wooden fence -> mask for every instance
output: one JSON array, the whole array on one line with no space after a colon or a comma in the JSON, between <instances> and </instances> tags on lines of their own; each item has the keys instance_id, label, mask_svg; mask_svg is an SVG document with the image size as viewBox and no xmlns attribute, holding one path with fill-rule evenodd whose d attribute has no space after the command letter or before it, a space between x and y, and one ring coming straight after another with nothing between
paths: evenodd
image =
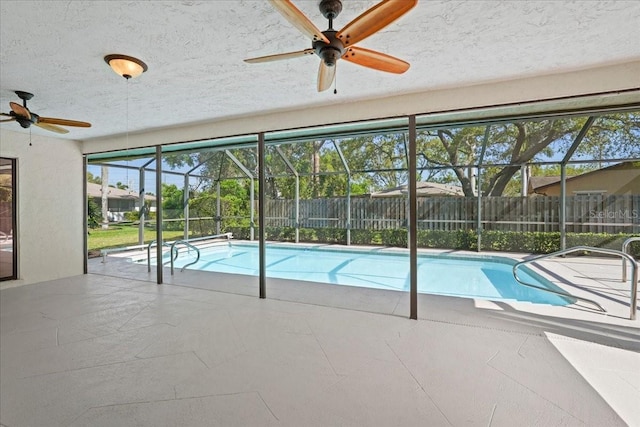
<instances>
[{"instance_id":1,"label":"wooden fence","mask_svg":"<svg viewBox=\"0 0 640 427\"><path fill-rule=\"evenodd\" d=\"M604 196L578 196L566 197L566 232L640 233L640 195ZM487 230L518 231L560 231L561 198L556 196L536 196L532 197L482 197L480 204L482 227ZM466 197L419 197L417 201L418 207L418 223L420 229L444 230L477 229L478 211L478 198ZM408 201L403 198L376 198L352 197L351 202L351 229L395 229L406 227L408 214ZM347 198L300 200L299 215L301 228L347 228ZM268 200L265 212L268 226L295 226L295 200Z\"/></svg>"}]
</instances>

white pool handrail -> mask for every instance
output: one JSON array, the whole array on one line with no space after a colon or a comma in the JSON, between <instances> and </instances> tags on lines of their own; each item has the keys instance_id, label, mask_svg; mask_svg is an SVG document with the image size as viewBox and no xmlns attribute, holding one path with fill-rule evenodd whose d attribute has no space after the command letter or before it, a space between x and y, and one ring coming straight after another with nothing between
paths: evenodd
<instances>
[{"instance_id":1,"label":"white pool handrail","mask_svg":"<svg viewBox=\"0 0 640 427\"><path fill-rule=\"evenodd\" d=\"M570 298L587 302L599 308L600 311L607 312L599 303L589 299L550 289L530 284L523 281L517 276L517 269L523 265L544 259L551 258L576 252L580 252L584 251L605 254L616 255L631 261L632 273L630 307L630 320L636 320L637 301L638 273L637 266L632 256L626 253L617 250L583 246L574 247L539 256L516 263L513 267L513 275L517 282L523 285Z\"/></svg>"},{"instance_id":2,"label":"white pool handrail","mask_svg":"<svg viewBox=\"0 0 640 427\"><path fill-rule=\"evenodd\" d=\"M627 239L623 242L623 243L621 251L628 254L627 249L632 242L636 241L640 241L640 237L631 237ZM627 281L627 277L626 258L623 258L622 265L622 282L626 282ZM632 262L636 262L633 259Z\"/></svg>"},{"instance_id":3,"label":"white pool handrail","mask_svg":"<svg viewBox=\"0 0 640 427\"><path fill-rule=\"evenodd\" d=\"M196 259L193 261L184 265L180 271L184 271L185 268L198 262L200 258L200 249L189 242L194 242L198 241L209 240L222 237L226 237L228 244L234 235L230 232L227 233L217 234L216 235L199 237L200 238L193 238L185 240L178 240L174 241L171 245L171 253L174 253L174 249L175 251L176 257L171 257L170 266L171 275L174 275L174 262L177 258L178 250L177 245L185 245L188 249L192 249L196 251L197 255Z\"/></svg>"}]
</instances>

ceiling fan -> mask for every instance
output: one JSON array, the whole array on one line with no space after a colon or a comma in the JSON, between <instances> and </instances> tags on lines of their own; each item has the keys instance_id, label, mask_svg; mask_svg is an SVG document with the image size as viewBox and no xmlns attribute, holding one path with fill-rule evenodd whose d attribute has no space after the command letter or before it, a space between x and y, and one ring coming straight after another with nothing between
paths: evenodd
<instances>
[{"instance_id":1,"label":"ceiling fan","mask_svg":"<svg viewBox=\"0 0 640 427\"><path fill-rule=\"evenodd\" d=\"M312 47L301 51L292 52L245 59L246 63L261 63L298 57L314 54L318 55L321 59L318 73L317 88L319 92L328 89L334 80L337 60L341 58L350 62L373 69L399 74L403 73L408 70L410 64L402 60L380 52L358 47L353 45L385 27L405 14L417 4L417 0L383 0L360 15L339 31L333 30L333 19L337 17L342 9L342 0L321 0L318 5L323 16L329 20L328 29L322 32L298 9L294 6L290 0L269 0L273 7L305 35L312 39Z\"/></svg>"},{"instance_id":2,"label":"ceiling fan","mask_svg":"<svg viewBox=\"0 0 640 427\"><path fill-rule=\"evenodd\" d=\"M14 102L10 102L11 113L0 113L1 116L11 117L7 119L0 120L2 122L17 121L22 128L29 128L32 124L46 130L62 134L68 133L69 131L60 126L85 127L91 127L90 123L72 120L47 117L43 117L30 111L27 107L27 101L31 99L34 95L30 93L22 91L15 91L16 95L23 100L23 105Z\"/></svg>"}]
</instances>

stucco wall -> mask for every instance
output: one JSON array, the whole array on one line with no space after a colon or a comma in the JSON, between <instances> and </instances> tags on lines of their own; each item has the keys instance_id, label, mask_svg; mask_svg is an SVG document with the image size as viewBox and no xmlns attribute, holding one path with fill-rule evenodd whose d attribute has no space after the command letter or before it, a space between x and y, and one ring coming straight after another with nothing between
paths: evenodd
<instances>
[{"instance_id":1,"label":"stucco wall","mask_svg":"<svg viewBox=\"0 0 640 427\"><path fill-rule=\"evenodd\" d=\"M17 158L17 176L18 192L17 196L18 230L14 233L18 239L18 280L0 282L0 288L32 283L83 274L83 206L82 157L80 143L35 135L31 137L32 146L29 146L29 135L0 128L0 157Z\"/></svg>"},{"instance_id":2,"label":"stucco wall","mask_svg":"<svg viewBox=\"0 0 640 427\"><path fill-rule=\"evenodd\" d=\"M632 62L548 75L529 76L507 81L486 82L471 86L442 88L428 92L405 94L379 99L373 99L350 103L336 103L329 105L243 117L230 118L213 122L164 129L152 130L143 133L89 140L83 142L83 152L92 153L188 141L302 127L417 114L431 113L439 115L437 120L442 120L453 111L491 107L501 105L508 106L489 110L486 115L509 114L554 109L554 104L564 109L605 106L631 102L640 102L640 60ZM543 107L519 104L558 98L558 101L545 103ZM606 92L610 95L585 98L571 98ZM635 91L618 97L615 91Z\"/></svg>"}]
</instances>

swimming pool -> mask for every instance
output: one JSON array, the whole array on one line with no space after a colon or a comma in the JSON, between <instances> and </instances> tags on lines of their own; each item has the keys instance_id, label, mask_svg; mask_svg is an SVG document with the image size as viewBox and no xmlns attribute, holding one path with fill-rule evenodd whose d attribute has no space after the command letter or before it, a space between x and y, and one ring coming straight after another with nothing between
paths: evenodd
<instances>
[{"instance_id":1,"label":"swimming pool","mask_svg":"<svg viewBox=\"0 0 640 427\"><path fill-rule=\"evenodd\" d=\"M409 291L410 282L408 253L401 253L377 249L364 250L339 249L323 247L296 247L275 244L266 246L266 271L268 277L400 291ZM566 305L572 302L560 296L520 285L513 277L512 268L516 261L500 256L465 256L444 254L434 255L418 254L418 292L490 300L509 300L526 301L539 304ZM186 268L198 270L257 276L259 275L259 257L257 245L232 243L201 249L200 261ZM556 290L561 290L552 283L529 269L523 267L520 276L529 283ZM174 263L178 270L195 259L195 253L180 249L180 255Z\"/></svg>"}]
</instances>

